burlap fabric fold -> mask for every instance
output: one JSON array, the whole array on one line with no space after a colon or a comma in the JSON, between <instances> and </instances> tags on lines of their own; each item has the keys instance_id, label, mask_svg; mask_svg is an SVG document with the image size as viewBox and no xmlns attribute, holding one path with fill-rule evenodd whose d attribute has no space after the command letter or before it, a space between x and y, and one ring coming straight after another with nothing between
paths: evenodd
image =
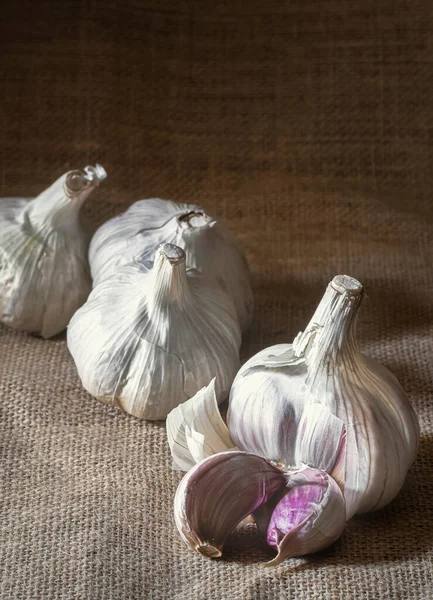
<instances>
[{"instance_id":1,"label":"burlap fabric fold","mask_svg":"<svg viewBox=\"0 0 433 600\"><path fill-rule=\"evenodd\" d=\"M398 0L223 2L76 0L4 0L0 10L0 195L35 195L66 170L98 161L108 170L108 180L90 197L85 210L98 224L140 198L156 196L201 204L228 224L245 246L252 268L256 305L255 320L243 343L244 360L266 345L290 340L305 326L328 281L337 273L351 274L363 281L368 295L358 319L361 346L397 374L420 418L422 439L419 456L399 497L382 512L352 519L338 544L307 561L296 559L271 570L259 567L269 556L253 532L231 536L222 560L209 561L189 551L180 541L172 519L172 497L181 475L172 471L163 425L142 422L97 402L82 389L63 335L49 342L0 328L0 597L5 600L165 600L258 599L335 600L423 600L432 598L433 494L433 315L432 6L429 0Z\"/></svg>"}]
</instances>

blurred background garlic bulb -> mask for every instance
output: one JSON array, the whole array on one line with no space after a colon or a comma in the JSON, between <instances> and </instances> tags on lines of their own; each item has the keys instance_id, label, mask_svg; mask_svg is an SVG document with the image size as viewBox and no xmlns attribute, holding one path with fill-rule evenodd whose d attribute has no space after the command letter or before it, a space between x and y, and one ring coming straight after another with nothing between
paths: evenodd
<instances>
[{"instance_id":1,"label":"blurred background garlic bulb","mask_svg":"<svg viewBox=\"0 0 433 600\"><path fill-rule=\"evenodd\" d=\"M417 418L404 392L395 377L374 359L361 354L355 334L355 319L363 297L363 286L356 280L347 276L336 276L328 286L324 296L305 331L297 336L293 344L280 344L261 351L244 365L235 379L229 398L228 426L232 440L238 447L287 465L308 464L331 473L344 490L348 518L354 514L376 510L387 504L397 495L416 456L419 442L419 431Z\"/></svg>"},{"instance_id":2,"label":"blurred background garlic bulb","mask_svg":"<svg viewBox=\"0 0 433 600\"><path fill-rule=\"evenodd\" d=\"M65 173L47 189L34 199L18 198L0 198L0 320L11 327L48 338L64 330L73 314L85 301L91 289L89 269L87 257L89 239L80 222L79 215L80 208L87 197L106 176L105 170L99 165Z\"/></svg>"},{"instance_id":3,"label":"blurred background garlic bulb","mask_svg":"<svg viewBox=\"0 0 433 600\"><path fill-rule=\"evenodd\" d=\"M228 396L231 384L239 367L239 351L241 335L233 303L230 297L213 282L208 280L198 270L186 268L184 251L175 245L164 243L156 251L154 266L149 272L141 263L132 263L122 268L95 288L86 303L75 315L68 328L68 345L84 387L94 396L104 402L116 406L137 417L152 420L164 419L171 410L192 396L216 376L216 396L220 402Z\"/></svg>"},{"instance_id":4,"label":"blurred background garlic bulb","mask_svg":"<svg viewBox=\"0 0 433 600\"><path fill-rule=\"evenodd\" d=\"M199 269L209 278L214 280L233 299L242 332L250 325L253 314L253 300L248 263L241 245L225 225L206 214L199 205L181 204L159 199L149 199L136 202L124 213L108 221L99 228L92 239L89 252L89 259L94 287L114 273L120 267L137 258L146 266L153 263L156 248L162 243L170 243L185 249L187 266Z\"/></svg>"}]
</instances>

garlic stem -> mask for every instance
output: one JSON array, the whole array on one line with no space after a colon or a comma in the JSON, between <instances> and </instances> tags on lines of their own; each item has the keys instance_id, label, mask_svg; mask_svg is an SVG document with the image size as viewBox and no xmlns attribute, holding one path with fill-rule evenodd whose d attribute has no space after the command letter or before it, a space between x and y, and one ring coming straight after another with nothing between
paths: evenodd
<instances>
[{"instance_id":1,"label":"garlic stem","mask_svg":"<svg viewBox=\"0 0 433 600\"><path fill-rule=\"evenodd\" d=\"M359 360L360 352L355 333L356 318L363 296L363 288L360 282L353 278L345 275L337 275L328 286L324 295L306 329L295 339L293 346L296 356L304 355L309 365L309 374L306 382L313 388L322 369L326 368L329 374L333 374L335 366L344 363L348 366L354 368Z\"/></svg>"},{"instance_id":2,"label":"garlic stem","mask_svg":"<svg viewBox=\"0 0 433 600\"><path fill-rule=\"evenodd\" d=\"M106 173L102 166L98 165L94 167L89 166L82 170L72 170L61 177L29 203L24 209L20 220L25 223L29 222L33 229L50 226L62 229L69 229L78 223L79 210L86 199L95 187L106 178Z\"/></svg>"},{"instance_id":3,"label":"garlic stem","mask_svg":"<svg viewBox=\"0 0 433 600\"><path fill-rule=\"evenodd\" d=\"M159 246L156 252L154 265L152 270L153 276L153 284L151 292L149 295L149 308L151 312L155 309L160 309L172 304L185 305L190 299L190 294L189 285L186 273L185 254L183 249L173 244L165 243Z\"/></svg>"},{"instance_id":4,"label":"garlic stem","mask_svg":"<svg viewBox=\"0 0 433 600\"><path fill-rule=\"evenodd\" d=\"M178 222L183 229L189 229L200 228L205 226L209 224L213 219L202 211L191 211L181 215L177 219Z\"/></svg>"}]
</instances>

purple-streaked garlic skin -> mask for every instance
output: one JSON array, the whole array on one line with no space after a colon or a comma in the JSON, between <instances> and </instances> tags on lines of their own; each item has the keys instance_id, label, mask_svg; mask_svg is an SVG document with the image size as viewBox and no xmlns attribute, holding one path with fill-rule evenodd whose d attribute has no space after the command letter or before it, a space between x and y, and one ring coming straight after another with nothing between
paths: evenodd
<instances>
[{"instance_id":1,"label":"purple-streaked garlic skin","mask_svg":"<svg viewBox=\"0 0 433 600\"><path fill-rule=\"evenodd\" d=\"M337 483L325 472L309 467L293 471L284 470L259 456L240 451L231 451L215 454L201 461L184 476L175 495L174 506L175 521L183 541L193 550L209 558L220 557L227 536L234 531L238 524L249 515L253 516L259 530L270 546L278 551L277 557L265 565L276 565L287 558L312 553L327 547L341 535L345 525L345 508L343 496Z\"/></svg>"},{"instance_id":2,"label":"purple-streaked garlic skin","mask_svg":"<svg viewBox=\"0 0 433 600\"><path fill-rule=\"evenodd\" d=\"M271 499L276 493L284 489L286 482L286 476L284 472L261 457L244 452L234 451L218 453L203 460L190 470L181 481L176 493L174 503L175 522L182 538L189 547L207 557L212 558L221 556L223 546L227 537L241 521Z\"/></svg>"},{"instance_id":3,"label":"purple-streaked garlic skin","mask_svg":"<svg viewBox=\"0 0 433 600\"><path fill-rule=\"evenodd\" d=\"M346 517L344 497L337 483L324 471L307 467L288 475L288 480L286 492L276 504L272 512L266 528L266 540L268 545L277 549L278 555L266 566L274 566L289 558L314 553L327 547L337 540L344 531Z\"/></svg>"}]
</instances>

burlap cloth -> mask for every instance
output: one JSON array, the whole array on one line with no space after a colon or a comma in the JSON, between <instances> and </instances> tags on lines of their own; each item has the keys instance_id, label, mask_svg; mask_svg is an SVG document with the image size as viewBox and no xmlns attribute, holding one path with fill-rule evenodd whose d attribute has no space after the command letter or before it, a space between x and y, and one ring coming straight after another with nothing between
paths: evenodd
<instances>
[{"instance_id":1,"label":"burlap cloth","mask_svg":"<svg viewBox=\"0 0 433 600\"><path fill-rule=\"evenodd\" d=\"M100 223L139 198L156 196L201 204L226 222L244 244L252 267L256 305L255 322L243 341L243 359L268 345L290 340L305 326L328 281L339 272L359 277L369 294L360 313L359 334L362 347L396 373L420 417L422 441L418 458L399 497L386 510L351 520L341 540L329 550L306 561L296 559L272 570L260 566L269 556L252 532L231 537L222 560L209 561L189 551L180 540L172 520L172 499L180 475L172 470L163 426L138 421L93 399L82 389L63 336L48 342L0 328L1 457L0 582L1 599L75 600L154 599L308 599L433 599L432 579L433 447L432 382L433 356L432 196L433 192L432 129L432 5L430 0L280 1L218 2L63 0L6 0L1 5L0 58L1 103L0 195L35 195L66 170L99 161L110 176L88 201L87 213Z\"/></svg>"}]
</instances>

